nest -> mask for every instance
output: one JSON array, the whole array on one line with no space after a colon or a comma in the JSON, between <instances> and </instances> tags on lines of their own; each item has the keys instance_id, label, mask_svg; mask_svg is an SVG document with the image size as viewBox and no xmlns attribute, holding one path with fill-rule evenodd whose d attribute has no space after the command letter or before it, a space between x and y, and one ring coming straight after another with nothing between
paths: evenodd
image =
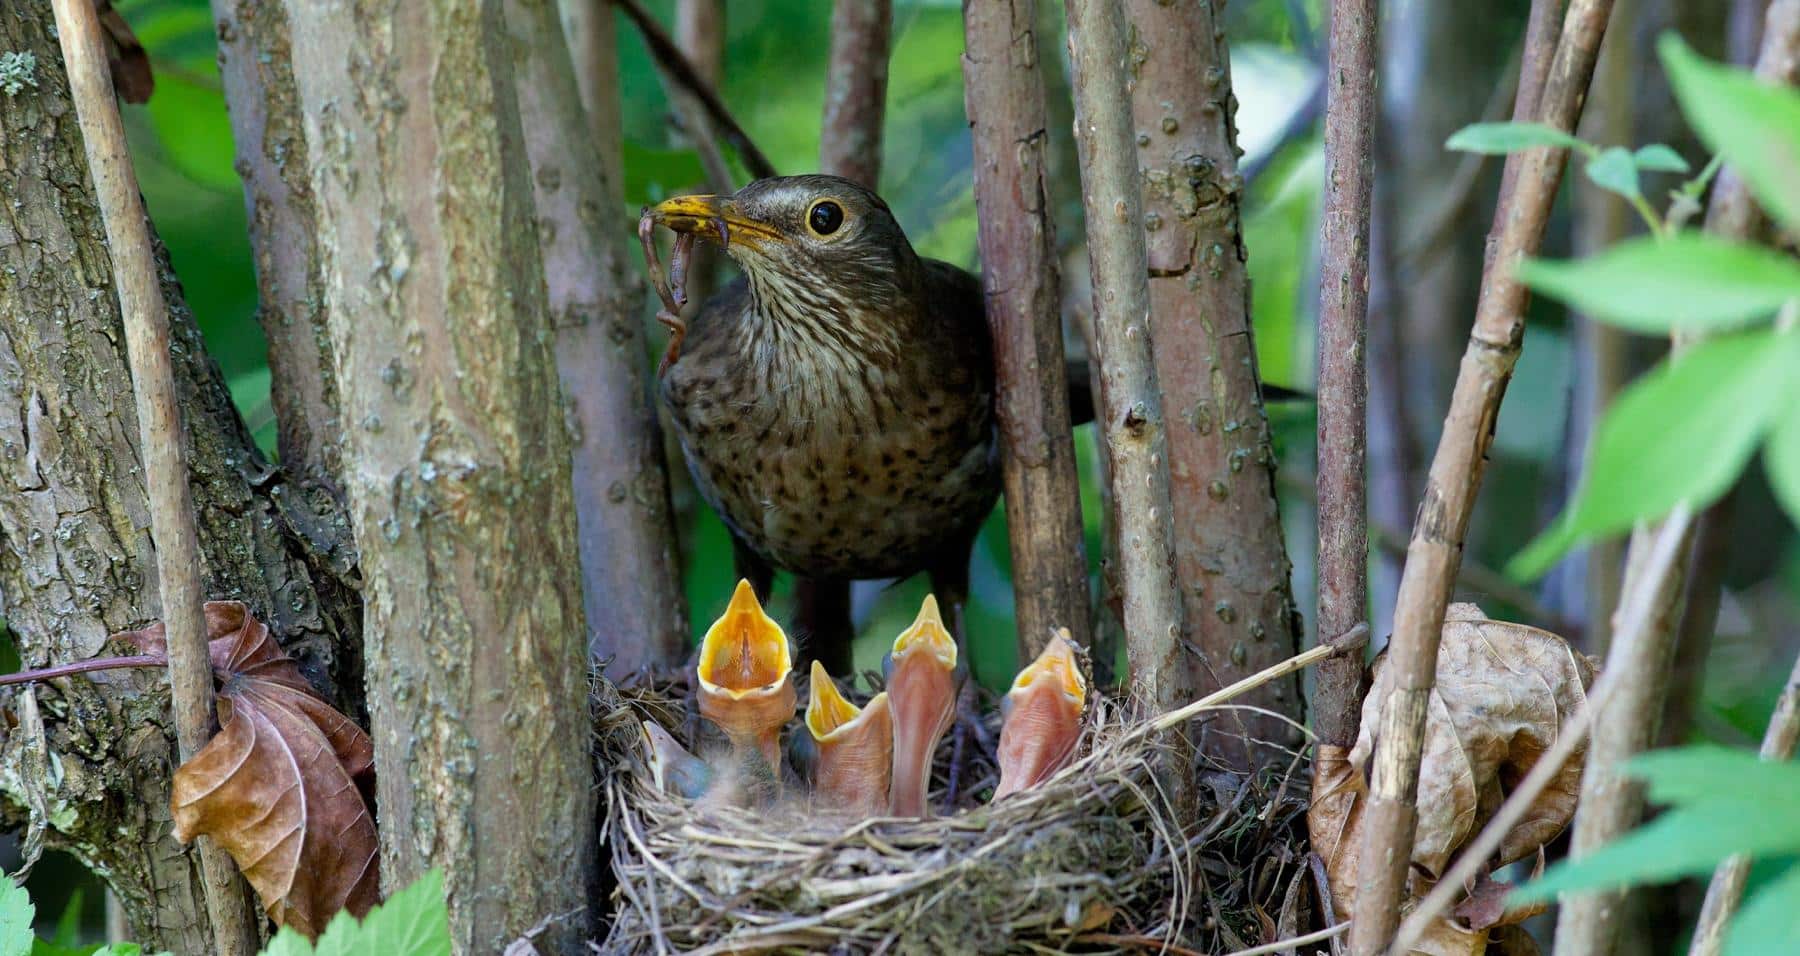
<instances>
[{"instance_id":1,"label":"nest","mask_svg":"<svg viewBox=\"0 0 1800 956\"><path fill-rule=\"evenodd\" d=\"M976 805L926 820L832 821L809 812L802 797L765 812L707 806L664 794L650 784L638 742L638 720L658 719L673 731L680 727L684 701L656 693L604 693L601 711L604 824L616 880L614 921L602 952L816 952L971 953L1193 950L1223 952L1306 931L1318 909L1304 836L1305 789L1293 766L1254 777L1202 768L1179 793L1162 781L1171 757L1157 724L1131 722L1118 704L1093 705L1077 761L1045 784L992 805ZM990 752L975 755L973 799L992 789ZM946 747L942 748L935 796L941 800Z\"/></svg>"}]
</instances>

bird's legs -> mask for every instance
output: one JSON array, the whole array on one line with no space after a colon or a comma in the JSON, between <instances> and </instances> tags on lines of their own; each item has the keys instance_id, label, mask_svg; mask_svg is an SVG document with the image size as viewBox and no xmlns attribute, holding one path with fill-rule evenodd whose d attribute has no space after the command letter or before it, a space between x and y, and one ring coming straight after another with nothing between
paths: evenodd
<instances>
[{"instance_id":1,"label":"bird's legs","mask_svg":"<svg viewBox=\"0 0 1800 956\"><path fill-rule=\"evenodd\" d=\"M750 583L757 599L764 606L770 601L774 571L773 567L756 553L735 534L732 535L734 567L737 577Z\"/></svg>"},{"instance_id":2,"label":"bird's legs","mask_svg":"<svg viewBox=\"0 0 1800 956\"><path fill-rule=\"evenodd\" d=\"M952 755L947 779L946 806L953 807L958 798L972 749L981 733L979 710L965 627L965 610L969 588L969 564L973 538L945 549L928 567L929 585L944 611L948 627L956 642L959 668L962 672L957 694L956 716L952 741Z\"/></svg>"},{"instance_id":3,"label":"bird's legs","mask_svg":"<svg viewBox=\"0 0 1800 956\"><path fill-rule=\"evenodd\" d=\"M831 675L849 677L853 664L852 657L853 623L851 613L850 582L844 579L799 577L796 582L796 609L794 627L803 654L821 663Z\"/></svg>"}]
</instances>

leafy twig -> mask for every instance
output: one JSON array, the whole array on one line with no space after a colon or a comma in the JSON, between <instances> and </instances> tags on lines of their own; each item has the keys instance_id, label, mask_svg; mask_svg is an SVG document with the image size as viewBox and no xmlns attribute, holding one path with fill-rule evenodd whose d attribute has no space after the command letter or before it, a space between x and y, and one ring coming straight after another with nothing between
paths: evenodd
<instances>
[{"instance_id":1,"label":"leafy twig","mask_svg":"<svg viewBox=\"0 0 1800 956\"><path fill-rule=\"evenodd\" d=\"M1431 467L1400 588L1390 652L1396 671L1396 687L1382 707L1382 750L1376 754L1360 871L1363 883L1355 904L1352 951L1369 956L1384 950L1400 917L1417 818L1415 806L1427 704L1435 675L1442 626L1501 399L1522 345L1527 289L1512 276L1514 263L1540 246L1568 154L1565 148L1537 147L1509 159L1513 189L1496 209L1492 264L1484 280L1471 337L1457 379L1443 433ZM1573 0L1539 103L1538 119L1564 133L1574 129L1610 11L1610 0Z\"/></svg>"},{"instance_id":2,"label":"leafy twig","mask_svg":"<svg viewBox=\"0 0 1800 956\"><path fill-rule=\"evenodd\" d=\"M163 618L167 626L172 709L182 761L190 760L205 745L216 726L213 680L206 640L198 540L186 462L186 443L174 381L169 325L152 241L112 87L99 24L90 0L54 0L54 9L69 82L106 230L120 301L136 403ZM251 920L247 890L230 858L215 844L205 840L198 848L215 945L221 954L248 954L256 951L259 937Z\"/></svg>"}]
</instances>

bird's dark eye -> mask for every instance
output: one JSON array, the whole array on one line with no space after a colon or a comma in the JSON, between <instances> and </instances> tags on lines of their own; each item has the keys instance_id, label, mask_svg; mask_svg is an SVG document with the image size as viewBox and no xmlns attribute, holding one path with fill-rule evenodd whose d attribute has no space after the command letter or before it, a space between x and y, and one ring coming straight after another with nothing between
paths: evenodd
<instances>
[{"instance_id":1,"label":"bird's dark eye","mask_svg":"<svg viewBox=\"0 0 1800 956\"><path fill-rule=\"evenodd\" d=\"M836 201L823 200L814 204L810 209L808 215L808 223L813 232L821 236L829 236L840 228L845 218L843 209Z\"/></svg>"}]
</instances>

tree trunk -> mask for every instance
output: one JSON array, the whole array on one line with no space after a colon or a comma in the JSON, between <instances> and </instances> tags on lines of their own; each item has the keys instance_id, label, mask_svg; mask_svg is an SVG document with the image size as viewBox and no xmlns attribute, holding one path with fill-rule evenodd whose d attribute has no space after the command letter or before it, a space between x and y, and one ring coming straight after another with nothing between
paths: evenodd
<instances>
[{"instance_id":1,"label":"tree trunk","mask_svg":"<svg viewBox=\"0 0 1800 956\"><path fill-rule=\"evenodd\" d=\"M0 9L0 49L36 55L35 85L0 100L0 274L0 586L5 615L27 666L74 661L99 655L108 634L157 619L159 610L135 410L109 256L46 0L18 0ZM62 767L60 778L47 781L22 769L38 744L29 733L11 733L0 756L7 822L23 822L37 781L53 828L48 840L105 874L124 906L135 938L158 949L197 954L211 948L195 864L170 833L168 779L175 757L164 681L149 671L64 680L35 688L47 718L44 745ZM332 568L334 518L295 511L296 491L259 456L203 343L164 257L164 295L170 309L177 387L183 411L208 597L245 600L268 623L321 691L337 692L338 644L354 633L355 596Z\"/></svg>"},{"instance_id":2,"label":"tree trunk","mask_svg":"<svg viewBox=\"0 0 1800 956\"><path fill-rule=\"evenodd\" d=\"M1219 3L1168 5L1149 0L1127 0L1134 36L1128 62L1136 77L1131 102L1143 179L1151 319L1156 375L1170 423L1168 445L1176 563L1185 610L1183 639L1196 654L1184 655L1197 693L1210 692L1294 655L1301 630L1292 597L1273 477L1275 462L1258 384L1239 210L1242 182L1238 174L1229 63ZM1248 768L1273 752L1250 744L1251 739L1295 745L1295 730L1279 717L1247 716L1222 718L1202 742L1203 752L1230 765ZM1297 677L1267 684L1237 700L1298 720L1303 710Z\"/></svg>"},{"instance_id":3,"label":"tree trunk","mask_svg":"<svg viewBox=\"0 0 1800 956\"><path fill-rule=\"evenodd\" d=\"M294 66L309 141L318 144L313 182L326 270L332 348L348 434L346 482L365 579L365 631L386 887L405 886L429 867L443 867L456 951L489 953L548 918L539 944L554 952L573 952L586 935L594 850L584 631L570 472L570 443L556 376L554 333L533 217L531 171L501 4L460 0L391 4L371 18L350 3L291 2Z\"/></svg>"},{"instance_id":4,"label":"tree trunk","mask_svg":"<svg viewBox=\"0 0 1800 956\"><path fill-rule=\"evenodd\" d=\"M1078 644L1088 647L1090 630L1084 541L1068 401L1055 230L1045 169L1046 127L1044 84L1038 65L1035 0L977 2L964 5L966 48L964 62L966 109L972 133L986 309L994 340L999 385L997 411L1003 443L1003 464L1020 661L1035 659L1057 628L1067 628Z\"/></svg>"},{"instance_id":5,"label":"tree trunk","mask_svg":"<svg viewBox=\"0 0 1800 956\"><path fill-rule=\"evenodd\" d=\"M519 103L536 197L538 232L552 322L557 331L556 357L575 435L572 469L590 650L616 679L647 669L675 667L685 654L688 625L671 521L669 480L644 372L645 350L639 309L641 284L627 247L632 228L625 220L619 141L596 142L585 118L568 45L562 41L553 0L511 0L506 6L519 80ZM617 100L616 68L594 95Z\"/></svg>"},{"instance_id":6,"label":"tree trunk","mask_svg":"<svg viewBox=\"0 0 1800 956\"><path fill-rule=\"evenodd\" d=\"M891 0L834 0L831 24L831 47L821 137L820 169L828 174L842 176L873 190L878 189L893 13Z\"/></svg>"}]
</instances>

